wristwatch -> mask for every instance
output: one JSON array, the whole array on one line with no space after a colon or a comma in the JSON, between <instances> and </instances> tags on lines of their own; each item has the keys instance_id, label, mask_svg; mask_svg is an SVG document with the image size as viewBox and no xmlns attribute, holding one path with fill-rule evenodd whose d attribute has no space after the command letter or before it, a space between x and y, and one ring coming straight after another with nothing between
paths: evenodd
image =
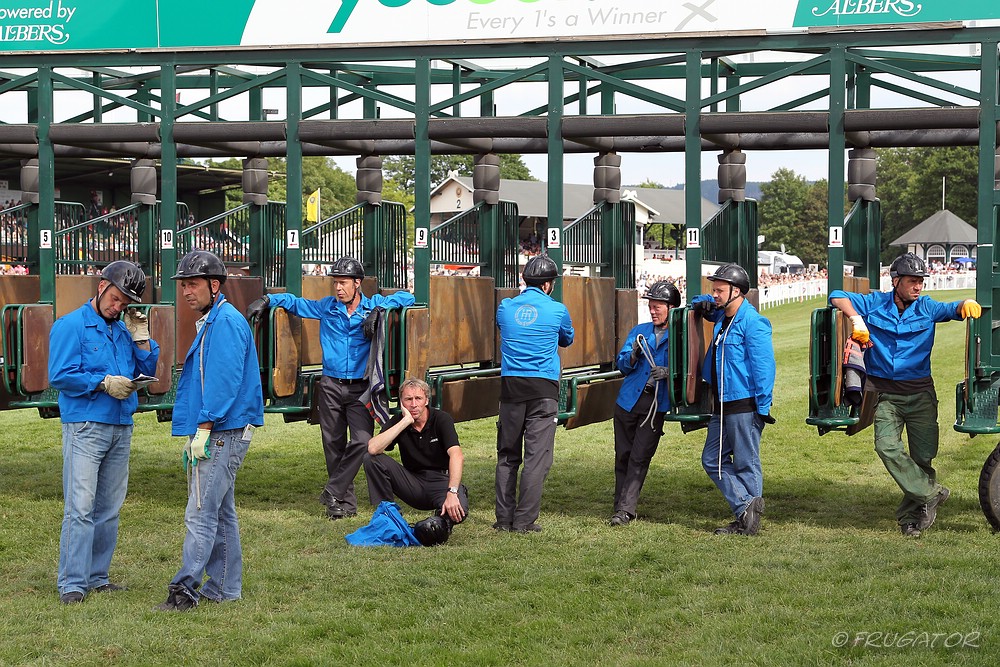
<instances>
[{"instance_id":1,"label":"wristwatch","mask_svg":"<svg viewBox=\"0 0 1000 667\"><path fill-rule=\"evenodd\" d=\"M457 486L453 486L448 488L448 492L451 493L458 495L459 491L459 489Z\"/></svg>"}]
</instances>

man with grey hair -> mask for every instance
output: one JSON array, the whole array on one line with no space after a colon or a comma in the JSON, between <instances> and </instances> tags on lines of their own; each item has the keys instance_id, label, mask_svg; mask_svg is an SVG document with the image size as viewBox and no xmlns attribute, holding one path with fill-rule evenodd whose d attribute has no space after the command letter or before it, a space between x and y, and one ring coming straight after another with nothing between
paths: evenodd
<instances>
[{"instance_id":1,"label":"man with grey hair","mask_svg":"<svg viewBox=\"0 0 1000 667\"><path fill-rule=\"evenodd\" d=\"M450 523L461 523L467 515L469 506L467 488L461 483L464 459L452 417L448 413L429 407L430 387L425 381L410 377L400 385L400 414L393 417L379 433L368 441L368 450L363 460L371 505L377 505L383 500L392 501L397 496L408 505L420 510L435 510ZM401 463L384 454L399 444Z\"/></svg>"}]
</instances>

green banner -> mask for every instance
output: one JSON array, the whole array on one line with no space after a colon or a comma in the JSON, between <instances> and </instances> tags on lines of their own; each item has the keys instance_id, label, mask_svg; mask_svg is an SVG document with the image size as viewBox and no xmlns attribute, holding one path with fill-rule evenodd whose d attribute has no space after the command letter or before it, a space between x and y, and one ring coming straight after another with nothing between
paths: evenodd
<instances>
[{"instance_id":1,"label":"green banner","mask_svg":"<svg viewBox=\"0 0 1000 667\"><path fill-rule=\"evenodd\" d=\"M1000 2L995 0L799 0L793 23L793 27L825 27L879 24L903 24L907 23L985 20L1000 18Z\"/></svg>"}]
</instances>

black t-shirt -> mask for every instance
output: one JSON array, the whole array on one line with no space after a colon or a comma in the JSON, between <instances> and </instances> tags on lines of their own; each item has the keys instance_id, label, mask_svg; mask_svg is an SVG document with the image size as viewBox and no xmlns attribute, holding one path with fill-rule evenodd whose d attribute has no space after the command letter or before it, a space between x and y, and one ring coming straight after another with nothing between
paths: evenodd
<instances>
[{"instance_id":1,"label":"black t-shirt","mask_svg":"<svg viewBox=\"0 0 1000 667\"><path fill-rule=\"evenodd\" d=\"M506 403L520 403L532 401L543 398L558 400L559 396L559 382L550 379L537 377L513 376L503 376L501 380L501 388L500 401Z\"/></svg>"},{"instance_id":2,"label":"black t-shirt","mask_svg":"<svg viewBox=\"0 0 1000 667\"><path fill-rule=\"evenodd\" d=\"M401 462L406 469L415 472L426 470L448 470L450 461L447 451L450 447L460 445L453 419L448 413L428 407L428 418L422 430L418 431L411 426L405 428L385 450L389 451L399 444ZM389 428L399 423L402 415L395 415L383 428Z\"/></svg>"}]
</instances>

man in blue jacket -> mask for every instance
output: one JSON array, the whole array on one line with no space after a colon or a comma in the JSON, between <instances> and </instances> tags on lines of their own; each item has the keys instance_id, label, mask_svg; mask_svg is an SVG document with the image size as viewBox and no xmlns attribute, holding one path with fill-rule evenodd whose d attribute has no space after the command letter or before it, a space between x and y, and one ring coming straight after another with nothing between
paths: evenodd
<instances>
[{"instance_id":1,"label":"man in blue jacket","mask_svg":"<svg viewBox=\"0 0 1000 667\"><path fill-rule=\"evenodd\" d=\"M178 383L173 411L172 434L188 438L183 453L184 468L189 470L189 496L185 514L185 532L181 567L169 585L167 600L155 609L162 611L185 611L196 606L201 597L217 603L240 599L242 588L242 551L234 497L236 475L244 460L256 426L263 426L263 399L259 364L255 343L248 322L220 291L226 279L226 267L215 254L198 249L182 257L173 280L180 280L180 290L188 306L202 315L195 325L198 333L187 352Z\"/></svg>"},{"instance_id":2,"label":"man in blue jacket","mask_svg":"<svg viewBox=\"0 0 1000 667\"><path fill-rule=\"evenodd\" d=\"M615 462L615 483L614 512L609 521L610 526L628 525L636 516L638 499L651 462L663 432L664 413L670 409L668 390L664 381L668 375L668 344L667 333L668 315L671 308L680 306L681 300L680 292L673 283L665 280L652 284L643 297L647 299L651 322L637 325L629 333L616 361L618 368L624 377L617 399L614 414Z\"/></svg>"},{"instance_id":3,"label":"man in blue jacket","mask_svg":"<svg viewBox=\"0 0 1000 667\"><path fill-rule=\"evenodd\" d=\"M154 375L160 347L150 339L148 323L144 314L126 308L131 303L139 302L145 289L145 275L137 265L127 261L114 261L102 271L96 296L79 308L55 321L49 335L49 383L57 391L63 435L63 485L64 503L57 585L63 604L81 603L88 591L121 591L124 587L109 580L109 569L117 540L120 510L126 496L133 415L139 405L132 379L141 374Z\"/></svg>"},{"instance_id":4,"label":"man in blue jacket","mask_svg":"<svg viewBox=\"0 0 1000 667\"><path fill-rule=\"evenodd\" d=\"M748 273L736 263L719 267L711 277L712 293L691 299L695 312L714 323L712 340L702 368L702 377L712 389L713 407L702 457L703 467L726 499L735 517L734 521L715 530L716 534L757 535L764 510L762 469L760 455L760 439L765 423L775 423L770 414L776 370L771 325L745 298L750 288Z\"/></svg>"},{"instance_id":5,"label":"man in blue jacket","mask_svg":"<svg viewBox=\"0 0 1000 667\"><path fill-rule=\"evenodd\" d=\"M867 389L879 392L875 413L875 449L890 474L903 492L903 499L896 512L897 522L904 537L917 537L934 523L939 506L949 498L950 490L938 483L932 463L938 449L937 398L931 374L930 355L937 323L981 316L981 306L972 299L947 303L941 303L920 295L927 272L924 261L912 253L903 253L889 266L893 289L888 293L878 292L865 295L838 290L831 292L828 302L850 318L853 327L852 338L862 343L873 342L865 353ZM902 440L903 428L907 431L908 451Z\"/></svg>"},{"instance_id":6,"label":"man in blue jacket","mask_svg":"<svg viewBox=\"0 0 1000 667\"><path fill-rule=\"evenodd\" d=\"M537 255L528 261L523 272L526 289L519 296L502 300L495 318L501 335L501 389L497 441L498 462L496 469L496 530L526 533L542 531L536 522L539 515L543 483L552 464L555 432L557 425L559 383L561 372L558 347L568 347L574 340L574 330L567 308L550 296L559 273L554 261L546 255ZM518 497L518 472L523 460Z\"/></svg>"},{"instance_id":7,"label":"man in blue jacket","mask_svg":"<svg viewBox=\"0 0 1000 667\"><path fill-rule=\"evenodd\" d=\"M320 321L320 341L323 353L323 369L318 388L320 427L328 476L328 480L320 495L320 500L326 507L327 516L333 520L357 515L357 504L354 482L374 431L374 419L366 406L360 399L368 387L368 380L365 376L373 328L380 311L392 307L404 307L414 304L414 296L404 290L387 297L379 294L368 297L361 292L361 283L365 276L364 269L359 261L350 257L342 257L333 264L330 275L334 277L335 294L319 300L309 300L286 293L266 295L248 306L247 318L263 315L269 307L281 307L298 316Z\"/></svg>"}]
</instances>

